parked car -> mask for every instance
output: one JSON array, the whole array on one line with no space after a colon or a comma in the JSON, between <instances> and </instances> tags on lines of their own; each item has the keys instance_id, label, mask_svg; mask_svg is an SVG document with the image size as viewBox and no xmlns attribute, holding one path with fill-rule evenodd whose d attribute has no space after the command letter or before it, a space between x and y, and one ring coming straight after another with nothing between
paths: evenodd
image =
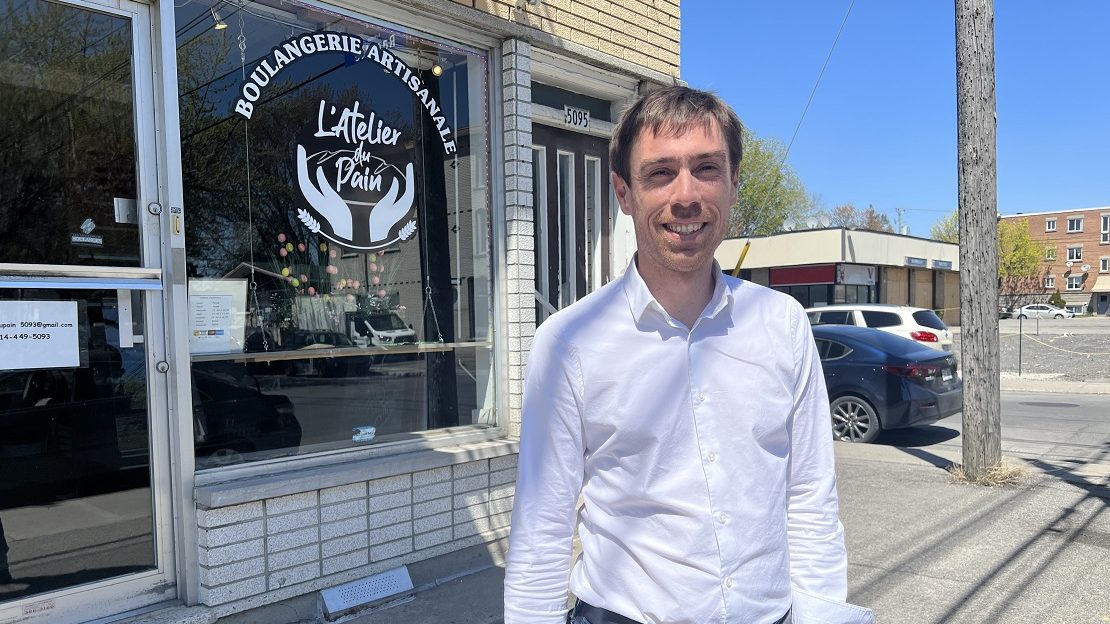
<instances>
[{"instance_id":1,"label":"parked car","mask_svg":"<svg viewBox=\"0 0 1110 624\"><path fill-rule=\"evenodd\" d=\"M1006 319L1013 318L1013 314L1012 309L1008 307L1001 304L999 306L999 319Z\"/></svg>"},{"instance_id":2,"label":"parked car","mask_svg":"<svg viewBox=\"0 0 1110 624\"><path fill-rule=\"evenodd\" d=\"M215 363L204 368L194 367L192 373L194 437L198 468L238 463L249 453L272 451L286 454L295 451L301 440L302 428L295 414L293 402L285 395L264 393L255 378L232 366L225 366Z\"/></svg>"},{"instance_id":3,"label":"parked car","mask_svg":"<svg viewBox=\"0 0 1110 624\"><path fill-rule=\"evenodd\" d=\"M1020 307L1017 311L1017 318L1021 319L1034 318L1050 318L1061 319L1074 317L1074 313L1068 310L1056 307L1050 304L1044 303L1038 304L1031 304Z\"/></svg>"},{"instance_id":4,"label":"parked car","mask_svg":"<svg viewBox=\"0 0 1110 624\"><path fill-rule=\"evenodd\" d=\"M405 325L404 321L395 313L391 311L384 312L346 312L348 335L354 343L363 346L410 344L416 342L416 333L411 327Z\"/></svg>"},{"instance_id":5,"label":"parked car","mask_svg":"<svg viewBox=\"0 0 1110 624\"><path fill-rule=\"evenodd\" d=\"M907 306L888 304L839 304L806 309L812 325L853 325L873 328L917 341L933 348L951 352L953 343L951 331L933 310Z\"/></svg>"},{"instance_id":6,"label":"parked car","mask_svg":"<svg viewBox=\"0 0 1110 624\"><path fill-rule=\"evenodd\" d=\"M885 430L927 425L962 411L963 387L954 355L939 353L919 342L874 329L839 325L819 325L812 328L822 365L830 399L833 435L837 439L854 442L872 442Z\"/></svg>"}]
</instances>

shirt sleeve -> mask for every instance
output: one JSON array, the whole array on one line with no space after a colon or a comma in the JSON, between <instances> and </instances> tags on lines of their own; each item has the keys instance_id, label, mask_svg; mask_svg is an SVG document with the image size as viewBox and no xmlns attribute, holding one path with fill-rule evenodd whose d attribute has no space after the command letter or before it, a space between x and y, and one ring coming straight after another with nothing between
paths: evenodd
<instances>
[{"instance_id":1,"label":"shirt sleeve","mask_svg":"<svg viewBox=\"0 0 1110 624\"><path fill-rule=\"evenodd\" d=\"M843 530L839 518L830 406L822 369L811 329L804 311L795 302L790 316L792 325L796 378L791 425L792 446L788 487L787 531L790 554L790 571L792 584L805 590L840 601L846 600L847 591L847 561Z\"/></svg>"},{"instance_id":2,"label":"shirt sleeve","mask_svg":"<svg viewBox=\"0 0 1110 624\"><path fill-rule=\"evenodd\" d=\"M580 365L575 353L556 333L550 320L537 331L529 356L524 391L518 472L504 586L504 624L565 624L573 531L576 521L576 506L583 482L584 450L582 417L582 381Z\"/></svg>"}]
</instances>

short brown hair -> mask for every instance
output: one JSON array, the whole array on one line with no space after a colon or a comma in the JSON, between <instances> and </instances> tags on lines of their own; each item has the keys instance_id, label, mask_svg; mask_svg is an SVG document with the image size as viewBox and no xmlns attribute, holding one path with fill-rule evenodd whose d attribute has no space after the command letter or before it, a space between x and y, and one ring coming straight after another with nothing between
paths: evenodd
<instances>
[{"instance_id":1,"label":"short brown hair","mask_svg":"<svg viewBox=\"0 0 1110 624\"><path fill-rule=\"evenodd\" d=\"M633 144L643 129L650 128L653 133L658 134L662 131L678 134L685 131L695 124L699 124L709 130L711 122L715 122L725 139L728 150L730 173L735 176L742 158L741 123L734 111L719 97L712 93L683 86L669 86L649 92L621 114L612 134L609 151L611 169L626 182L630 183L631 153Z\"/></svg>"}]
</instances>

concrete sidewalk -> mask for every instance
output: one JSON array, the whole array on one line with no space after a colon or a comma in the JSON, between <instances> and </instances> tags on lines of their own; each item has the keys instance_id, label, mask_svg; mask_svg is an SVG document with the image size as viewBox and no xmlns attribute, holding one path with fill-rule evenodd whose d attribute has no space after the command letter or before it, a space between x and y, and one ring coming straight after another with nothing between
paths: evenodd
<instances>
[{"instance_id":1,"label":"concrete sidewalk","mask_svg":"<svg viewBox=\"0 0 1110 624\"><path fill-rule=\"evenodd\" d=\"M1106 623L1110 616L1110 447L1085 463L1030 457L1031 477L1016 488L996 489L951 483L945 469L959 454L954 448L838 444L837 449L841 507L850 558L849 573L850 601L873 608L881 624L1051 624ZM352 619L359 624L500 624L502 569L493 567L418 594L412 602Z\"/></svg>"}]
</instances>

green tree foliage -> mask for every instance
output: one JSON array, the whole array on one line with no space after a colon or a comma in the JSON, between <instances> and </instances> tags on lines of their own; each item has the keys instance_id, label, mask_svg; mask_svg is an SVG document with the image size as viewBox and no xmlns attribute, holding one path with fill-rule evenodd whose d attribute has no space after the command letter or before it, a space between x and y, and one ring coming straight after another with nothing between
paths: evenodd
<instances>
[{"instance_id":1,"label":"green tree foliage","mask_svg":"<svg viewBox=\"0 0 1110 624\"><path fill-rule=\"evenodd\" d=\"M872 205L862 211L851 204L844 204L836 207L829 213L829 220L831 225L837 227L848 227L883 232L895 232L886 214L879 212Z\"/></svg>"},{"instance_id":2,"label":"green tree foliage","mask_svg":"<svg viewBox=\"0 0 1110 624\"><path fill-rule=\"evenodd\" d=\"M1014 303L1023 295L1036 292L1041 282L1041 266L1044 250L1043 243L1034 240L1030 232L1027 219L1000 219L998 223L999 251L999 273L1000 293Z\"/></svg>"},{"instance_id":3,"label":"green tree foliage","mask_svg":"<svg viewBox=\"0 0 1110 624\"><path fill-rule=\"evenodd\" d=\"M942 218L932 225L930 232L931 237L935 240L953 243L959 243L959 228L958 211L954 210L952 213Z\"/></svg>"},{"instance_id":4,"label":"green tree foliage","mask_svg":"<svg viewBox=\"0 0 1110 624\"><path fill-rule=\"evenodd\" d=\"M741 237L767 235L783 230L786 222L803 223L817 212L814 199L807 193L803 184L791 168L784 163L785 146L772 139L761 139L744 127L743 134L743 158L740 169L740 184L737 203L730 212L728 237Z\"/></svg>"},{"instance_id":5,"label":"green tree foliage","mask_svg":"<svg viewBox=\"0 0 1110 624\"><path fill-rule=\"evenodd\" d=\"M1057 289L1050 298L1049 301L1050 304L1060 308L1065 308L1066 303L1061 294L1059 290Z\"/></svg>"}]
</instances>

